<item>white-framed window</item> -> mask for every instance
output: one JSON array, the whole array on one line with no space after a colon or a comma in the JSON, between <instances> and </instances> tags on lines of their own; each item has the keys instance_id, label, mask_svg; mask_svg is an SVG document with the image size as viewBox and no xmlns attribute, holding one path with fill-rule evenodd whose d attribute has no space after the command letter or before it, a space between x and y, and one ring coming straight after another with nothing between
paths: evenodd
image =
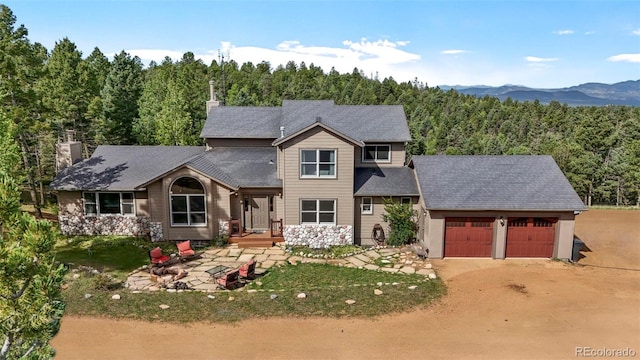
<instances>
[{"instance_id":1,"label":"white-framed window","mask_svg":"<svg viewBox=\"0 0 640 360\"><path fill-rule=\"evenodd\" d=\"M120 215L135 216L135 205L134 194L131 192L83 192L83 206L85 215L90 215L94 216L101 215Z\"/></svg>"},{"instance_id":2,"label":"white-framed window","mask_svg":"<svg viewBox=\"0 0 640 360\"><path fill-rule=\"evenodd\" d=\"M204 186L197 180L190 177L182 177L174 181L170 189L170 194L171 224L177 226L197 226L206 225L206 204Z\"/></svg>"},{"instance_id":3,"label":"white-framed window","mask_svg":"<svg viewBox=\"0 0 640 360\"><path fill-rule=\"evenodd\" d=\"M361 213L364 214L373 214L373 202L371 197L363 197L361 200Z\"/></svg>"},{"instance_id":4,"label":"white-framed window","mask_svg":"<svg viewBox=\"0 0 640 360\"><path fill-rule=\"evenodd\" d=\"M331 224L335 225L336 221L336 199L329 200L319 199L302 199L300 206L300 214L301 224Z\"/></svg>"},{"instance_id":5,"label":"white-framed window","mask_svg":"<svg viewBox=\"0 0 640 360\"><path fill-rule=\"evenodd\" d=\"M391 162L391 146L387 144L388 145L367 145L363 148L362 157L363 162Z\"/></svg>"},{"instance_id":6,"label":"white-framed window","mask_svg":"<svg viewBox=\"0 0 640 360\"><path fill-rule=\"evenodd\" d=\"M410 205L412 204L412 198L410 197L401 197L401 204L405 204Z\"/></svg>"},{"instance_id":7,"label":"white-framed window","mask_svg":"<svg viewBox=\"0 0 640 360\"><path fill-rule=\"evenodd\" d=\"M300 178L336 178L336 149L304 149L300 151Z\"/></svg>"}]
</instances>

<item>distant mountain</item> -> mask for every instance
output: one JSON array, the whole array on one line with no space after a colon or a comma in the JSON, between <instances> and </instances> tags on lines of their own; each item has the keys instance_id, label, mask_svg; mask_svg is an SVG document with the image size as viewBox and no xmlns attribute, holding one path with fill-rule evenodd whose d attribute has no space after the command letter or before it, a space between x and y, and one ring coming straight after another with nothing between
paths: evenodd
<instances>
[{"instance_id":1,"label":"distant mountain","mask_svg":"<svg viewBox=\"0 0 640 360\"><path fill-rule=\"evenodd\" d=\"M480 86L439 86L443 90L447 90L454 89L460 93L480 97L488 96L497 97L501 100L508 98L519 101L532 101L537 100L542 103L548 103L552 101L557 101L561 103L565 103L570 106L594 106L617 105L640 106L640 80L632 80L614 84L588 83L561 89L538 89L515 85L506 85L498 87Z\"/></svg>"}]
</instances>

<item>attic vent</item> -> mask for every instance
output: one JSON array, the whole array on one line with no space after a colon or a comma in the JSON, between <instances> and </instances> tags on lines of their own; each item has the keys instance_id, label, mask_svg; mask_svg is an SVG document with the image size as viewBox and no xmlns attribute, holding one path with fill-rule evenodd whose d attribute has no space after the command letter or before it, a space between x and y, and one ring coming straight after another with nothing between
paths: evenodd
<instances>
[{"instance_id":1,"label":"attic vent","mask_svg":"<svg viewBox=\"0 0 640 360\"><path fill-rule=\"evenodd\" d=\"M285 128L286 127L282 126L280 128L280 136L281 138L284 137L284 132Z\"/></svg>"},{"instance_id":2,"label":"attic vent","mask_svg":"<svg viewBox=\"0 0 640 360\"><path fill-rule=\"evenodd\" d=\"M322 118L319 116L316 117L316 122L321 122Z\"/></svg>"}]
</instances>

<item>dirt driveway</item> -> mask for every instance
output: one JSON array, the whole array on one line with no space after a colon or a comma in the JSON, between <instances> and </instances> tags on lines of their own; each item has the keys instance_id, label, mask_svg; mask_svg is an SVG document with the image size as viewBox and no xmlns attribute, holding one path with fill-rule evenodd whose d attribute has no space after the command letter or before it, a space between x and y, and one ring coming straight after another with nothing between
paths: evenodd
<instances>
[{"instance_id":1,"label":"dirt driveway","mask_svg":"<svg viewBox=\"0 0 640 360\"><path fill-rule=\"evenodd\" d=\"M64 318L61 331L52 343L58 352L58 359L408 359L564 359L575 358L576 347L590 347L594 349L633 349L640 358L640 211L598 210L579 215L575 232L591 249L577 266L546 260L449 260L433 261L434 266L448 283L449 295L432 308L370 320L362 319L324 319L320 318L253 320L233 325L214 325L197 323L187 327L178 325L86 318Z\"/></svg>"}]
</instances>

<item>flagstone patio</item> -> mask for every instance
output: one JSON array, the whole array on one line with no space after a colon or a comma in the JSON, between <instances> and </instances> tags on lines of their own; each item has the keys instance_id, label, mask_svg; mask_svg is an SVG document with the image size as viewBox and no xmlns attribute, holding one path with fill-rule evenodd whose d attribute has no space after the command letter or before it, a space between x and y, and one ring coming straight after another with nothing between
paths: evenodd
<instances>
[{"instance_id":1,"label":"flagstone patio","mask_svg":"<svg viewBox=\"0 0 640 360\"><path fill-rule=\"evenodd\" d=\"M345 258L337 259L310 258L292 254L286 251L284 244L280 243L270 248L238 248L237 244L231 244L224 248L209 249L201 253L199 258L183 262L176 258L174 264L166 267L170 269L181 269L187 273L185 277L175 280L185 283L191 288L197 291L210 292L219 291L213 277L205 271L221 265L231 268L238 268L243 264L253 259L257 261L256 272L258 276L267 272L269 268L290 262L295 263L301 262L328 263L338 266L342 266L367 269L373 271L382 271L394 273L419 274L427 277L434 273L428 260L419 258L408 248L374 248ZM145 266L129 274L126 285L130 291L157 291L174 282L171 274L160 276L154 281L149 273L148 267Z\"/></svg>"}]
</instances>

